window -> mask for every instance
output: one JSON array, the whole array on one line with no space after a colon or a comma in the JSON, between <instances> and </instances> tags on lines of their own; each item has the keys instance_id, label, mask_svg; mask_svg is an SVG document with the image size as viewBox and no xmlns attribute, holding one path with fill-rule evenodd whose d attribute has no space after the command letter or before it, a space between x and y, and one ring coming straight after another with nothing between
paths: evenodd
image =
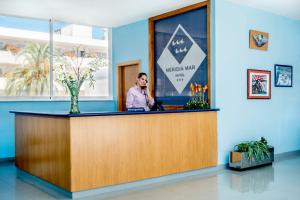
<instances>
[{"instance_id":1,"label":"window","mask_svg":"<svg viewBox=\"0 0 300 200\"><path fill-rule=\"evenodd\" d=\"M23 96L32 97L36 96L45 97L50 95L49 68L50 70L49 59L50 52L49 49L49 25L48 21L27 19L12 17L0 16L0 66L1 70L0 81L0 96Z\"/></svg>"},{"instance_id":2,"label":"window","mask_svg":"<svg viewBox=\"0 0 300 200\"><path fill-rule=\"evenodd\" d=\"M109 79L108 81L109 73L108 61L109 59L109 50L108 29L104 28L74 24L70 24L57 22L53 22L53 40L54 58L53 63L54 69L60 65L60 61L62 58L71 65L76 68L78 66L83 68L88 66L86 65L91 62L97 59L101 60L101 65L96 73L94 77L96 81L94 87L90 87L86 81L81 88L80 92L80 96L87 96L91 97L100 96L109 96ZM54 96L66 96L67 94L65 89L61 87L60 83L56 81L55 74L54 77Z\"/></svg>"},{"instance_id":3,"label":"window","mask_svg":"<svg viewBox=\"0 0 300 200\"><path fill-rule=\"evenodd\" d=\"M58 22L53 22L45 20L36 20L23 18L0 16L0 96L5 99L10 98L17 99L32 98L38 98L47 99L51 98L60 99L68 96L68 91L56 80L55 69L60 65L62 60L68 62L72 65L80 65L81 68L88 67L88 63L96 59L100 60L99 70L94 74L95 82L94 87L90 87L88 84L84 84L81 88L80 94L81 98L108 98L111 96L110 91L110 75L109 60L110 44L109 29L105 28Z\"/></svg>"}]
</instances>

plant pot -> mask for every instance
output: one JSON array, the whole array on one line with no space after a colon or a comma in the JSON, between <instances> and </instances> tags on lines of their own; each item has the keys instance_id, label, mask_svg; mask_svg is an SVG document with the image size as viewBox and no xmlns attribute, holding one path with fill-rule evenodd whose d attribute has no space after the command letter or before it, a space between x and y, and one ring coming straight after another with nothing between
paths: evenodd
<instances>
[{"instance_id":1,"label":"plant pot","mask_svg":"<svg viewBox=\"0 0 300 200\"><path fill-rule=\"evenodd\" d=\"M252 160L250 161L248 157L248 153L246 152L239 152L231 151L230 154L229 163L229 167L234 169L241 170L254 167L271 164L274 160L274 147L269 146L270 155L271 156L267 158L267 157L261 160Z\"/></svg>"},{"instance_id":2,"label":"plant pot","mask_svg":"<svg viewBox=\"0 0 300 200\"><path fill-rule=\"evenodd\" d=\"M78 80L69 80L71 81L66 82L67 88L69 89L70 97L70 109L69 113L72 114L76 114L80 113L78 102L79 97L79 93L81 85Z\"/></svg>"},{"instance_id":3,"label":"plant pot","mask_svg":"<svg viewBox=\"0 0 300 200\"><path fill-rule=\"evenodd\" d=\"M80 113L78 102L78 94L74 95L71 95L70 105L70 109L69 113L72 114L76 114Z\"/></svg>"}]
</instances>

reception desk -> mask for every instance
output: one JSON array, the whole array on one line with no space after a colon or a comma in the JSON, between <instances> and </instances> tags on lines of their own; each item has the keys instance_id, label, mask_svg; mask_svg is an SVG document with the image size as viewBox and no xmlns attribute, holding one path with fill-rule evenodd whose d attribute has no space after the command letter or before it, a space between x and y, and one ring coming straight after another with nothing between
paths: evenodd
<instances>
[{"instance_id":1,"label":"reception desk","mask_svg":"<svg viewBox=\"0 0 300 200\"><path fill-rule=\"evenodd\" d=\"M172 174L216 166L217 162L217 109L185 111L137 112L110 112L73 114L42 112L24 112L12 111L15 115L16 165L18 168L55 185L69 192L75 192L92 189Z\"/></svg>"}]
</instances>

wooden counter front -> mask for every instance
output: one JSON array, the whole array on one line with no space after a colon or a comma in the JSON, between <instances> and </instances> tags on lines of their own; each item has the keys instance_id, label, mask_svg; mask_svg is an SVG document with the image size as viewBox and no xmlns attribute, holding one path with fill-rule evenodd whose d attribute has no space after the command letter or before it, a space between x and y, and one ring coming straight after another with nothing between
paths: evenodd
<instances>
[{"instance_id":1,"label":"wooden counter front","mask_svg":"<svg viewBox=\"0 0 300 200\"><path fill-rule=\"evenodd\" d=\"M19 168L69 191L74 192L150 178L209 167L217 166L217 112L189 112L183 113L146 114L136 115L118 115L83 117L61 117L29 115L16 115L16 164Z\"/></svg>"}]
</instances>

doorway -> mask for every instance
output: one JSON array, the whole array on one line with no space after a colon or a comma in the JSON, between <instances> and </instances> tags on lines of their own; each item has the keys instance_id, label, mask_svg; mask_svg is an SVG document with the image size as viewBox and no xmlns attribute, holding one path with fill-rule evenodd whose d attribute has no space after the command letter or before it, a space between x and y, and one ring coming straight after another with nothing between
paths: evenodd
<instances>
[{"instance_id":1,"label":"doorway","mask_svg":"<svg viewBox=\"0 0 300 200\"><path fill-rule=\"evenodd\" d=\"M122 63L117 64L118 82L118 111L126 111L126 99L127 91L135 84L136 78L138 74L140 71L140 61L138 60L133 60L135 61L130 61Z\"/></svg>"}]
</instances>

